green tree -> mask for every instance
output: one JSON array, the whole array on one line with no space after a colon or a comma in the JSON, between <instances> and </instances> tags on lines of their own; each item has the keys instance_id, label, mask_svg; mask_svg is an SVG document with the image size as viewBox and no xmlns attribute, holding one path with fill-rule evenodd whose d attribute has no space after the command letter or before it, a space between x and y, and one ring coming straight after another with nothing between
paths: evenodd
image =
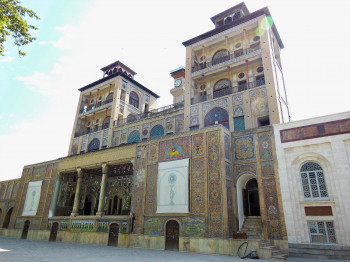
<instances>
[{"instance_id":1,"label":"green tree","mask_svg":"<svg viewBox=\"0 0 350 262\"><path fill-rule=\"evenodd\" d=\"M0 55L4 57L4 51L5 47L4 43L6 40L7 36L11 35L13 37L15 46L18 46L18 50L19 56L25 56L26 54L24 51L20 50L20 47L28 44L37 39L31 35L31 30L37 30L37 28L33 25L28 24L26 20L26 15L30 18L40 19L34 11L29 9L22 6L19 0L0 0Z\"/></svg>"}]
</instances>

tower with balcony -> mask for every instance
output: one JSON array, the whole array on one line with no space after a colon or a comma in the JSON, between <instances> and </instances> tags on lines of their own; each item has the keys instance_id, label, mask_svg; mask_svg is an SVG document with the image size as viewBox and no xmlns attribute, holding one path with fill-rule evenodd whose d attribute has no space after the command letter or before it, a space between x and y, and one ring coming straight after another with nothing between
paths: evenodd
<instances>
[{"instance_id":1,"label":"tower with balcony","mask_svg":"<svg viewBox=\"0 0 350 262\"><path fill-rule=\"evenodd\" d=\"M284 47L278 32L267 7L251 13L243 2L210 18L215 25L214 29L182 43L186 48L186 56L185 83L183 92L185 104L185 127L188 131L217 124L222 124L232 132L278 123L288 122L290 118L288 102L284 85L280 56L280 50Z\"/></svg>"},{"instance_id":2,"label":"tower with balcony","mask_svg":"<svg viewBox=\"0 0 350 262\"><path fill-rule=\"evenodd\" d=\"M141 84L134 80L135 72L131 69L119 61L113 63L101 68L104 77L79 89L80 96L77 110L68 154L72 155L102 149L110 146L113 130L113 126L120 122L131 122L135 120L138 115L156 108L156 101L159 96Z\"/></svg>"}]
</instances>

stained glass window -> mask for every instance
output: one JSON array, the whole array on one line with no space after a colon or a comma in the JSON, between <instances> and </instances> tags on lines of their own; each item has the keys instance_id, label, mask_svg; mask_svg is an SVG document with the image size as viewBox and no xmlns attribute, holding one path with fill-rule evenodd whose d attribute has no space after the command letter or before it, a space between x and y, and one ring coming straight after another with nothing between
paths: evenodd
<instances>
[{"instance_id":1,"label":"stained glass window","mask_svg":"<svg viewBox=\"0 0 350 262\"><path fill-rule=\"evenodd\" d=\"M129 135L128 139L128 143L139 142L140 142L140 134L138 130L136 130L132 131Z\"/></svg>"},{"instance_id":2,"label":"stained glass window","mask_svg":"<svg viewBox=\"0 0 350 262\"><path fill-rule=\"evenodd\" d=\"M209 111L205 117L204 122L204 126L210 126L215 125L216 122L223 125L228 129L229 129L228 113L227 112L225 109L218 107L216 107Z\"/></svg>"},{"instance_id":3,"label":"stained glass window","mask_svg":"<svg viewBox=\"0 0 350 262\"><path fill-rule=\"evenodd\" d=\"M162 125L157 125L153 127L150 134L150 139L152 139L164 136L164 129Z\"/></svg>"},{"instance_id":4,"label":"stained glass window","mask_svg":"<svg viewBox=\"0 0 350 262\"><path fill-rule=\"evenodd\" d=\"M99 150L100 144L100 143L99 139L96 138L94 139L89 143L88 147L88 151Z\"/></svg>"},{"instance_id":5,"label":"stained glass window","mask_svg":"<svg viewBox=\"0 0 350 262\"><path fill-rule=\"evenodd\" d=\"M310 199L323 200L328 199L328 194L324 176L324 173L322 167L318 164L314 162L308 162L304 164L303 164L300 170L301 179L304 196L306 199Z\"/></svg>"}]
</instances>

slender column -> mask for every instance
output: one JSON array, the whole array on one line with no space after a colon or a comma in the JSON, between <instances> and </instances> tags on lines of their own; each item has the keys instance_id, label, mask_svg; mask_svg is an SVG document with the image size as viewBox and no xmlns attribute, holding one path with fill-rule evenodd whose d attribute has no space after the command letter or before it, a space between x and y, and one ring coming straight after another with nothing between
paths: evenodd
<instances>
[{"instance_id":1,"label":"slender column","mask_svg":"<svg viewBox=\"0 0 350 262\"><path fill-rule=\"evenodd\" d=\"M59 191L60 191L60 187L62 179L62 174L61 172L57 172L56 180L55 184L54 191L51 204L51 207L49 211L49 217L51 217L55 215L56 208L58 199Z\"/></svg>"},{"instance_id":2,"label":"slender column","mask_svg":"<svg viewBox=\"0 0 350 262\"><path fill-rule=\"evenodd\" d=\"M79 206L81 186L82 182L83 172L81 168L77 168L77 171L78 175L76 191L74 201L73 210L71 216L77 216L79 209L78 211Z\"/></svg>"},{"instance_id":3,"label":"slender column","mask_svg":"<svg viewBox=\"0 0 350 262\"><path fill-rule=\"evenodd\" d=\"M103 209L105 200L106 188L107 181L108 177L108 166L107 164L103 164L102 167L102 174L103 172L102 179L100 189L99 203L98 207L98 211L96 215L98 216L102 216L103 214Z\"/></svg>"}]
</instances>

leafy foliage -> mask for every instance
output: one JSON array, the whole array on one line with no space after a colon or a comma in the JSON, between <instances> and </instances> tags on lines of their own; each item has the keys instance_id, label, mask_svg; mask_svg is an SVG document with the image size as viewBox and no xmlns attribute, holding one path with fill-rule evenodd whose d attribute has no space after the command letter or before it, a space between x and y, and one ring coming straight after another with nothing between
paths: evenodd
<instances>
[{"instance_id":1,"label":"leafy foliage","mask_svg":"<svg viewBox=\"0 0 350 262\"><path fill-rule=\"evenodd\" d=\"M4 42L6 41L7 36L11 35L14 39L14 44L18 46L18 50L19 56L24 56L27 54L25 52L19 49L20 47L28 44L37 39L31 35L31 30L37 30L37 28L33 25L28 24L26 20L26 15L30 18L40 19L34 11L24 7L19 4L21 4L19 0L0 0L0 55L4 57L4 52L5 46Z\"/></svg>"}]
</instances>

